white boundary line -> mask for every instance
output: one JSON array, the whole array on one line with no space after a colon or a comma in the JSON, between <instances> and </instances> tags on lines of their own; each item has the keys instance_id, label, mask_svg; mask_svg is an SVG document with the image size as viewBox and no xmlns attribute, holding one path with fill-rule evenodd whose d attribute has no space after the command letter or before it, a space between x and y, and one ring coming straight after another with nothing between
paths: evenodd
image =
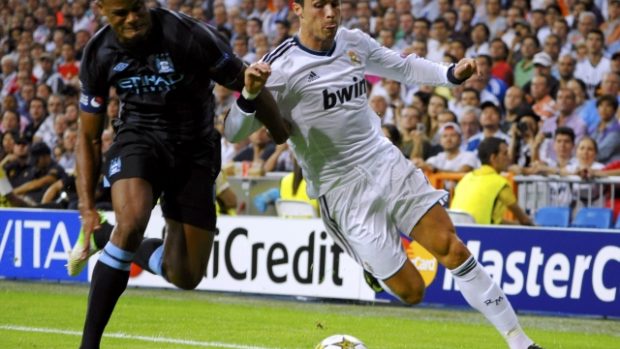
<instances>
[{"instance_id":1,"label":"white boundary line","mask_svg":"<svg viewBox=\"0 0 620 349\"><path fill-rule=\"evenodd\" d=\"M161 337L155 337L134 335L123 333L105 333L104 337L112 338L127 339L157 343L177 344L182 345L198 347L213 348L242 349L276 349L278 348L251 346L219 342L207 342ZM66 335L75 336L82 336L82 332L77 331L48 328L31 327L15 325L0 325L0 330L15 331L35 333L45 333Z\"/></svg>"}]
</instances>

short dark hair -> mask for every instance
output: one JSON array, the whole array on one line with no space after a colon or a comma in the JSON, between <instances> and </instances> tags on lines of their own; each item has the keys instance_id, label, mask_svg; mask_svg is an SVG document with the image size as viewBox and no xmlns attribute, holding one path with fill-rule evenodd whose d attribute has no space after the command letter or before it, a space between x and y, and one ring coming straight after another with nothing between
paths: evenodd
<instances>
[{"instance_id":1,"label":"short dark hair","mask_svg":"<svg viewBox=\"0 0 620 349\"><path fill-rule=\"evenodd\" d=\"M608 103L612 106L614 110L617 110L619 105L618 100L616 96L608 95L603 95L597 98L596 105L598 107L603 103Z\"/></svg>"},{"instance_id":2,"label":"short dark hair","mask_svg":"<svg viewBox=\"0 0 620 349\"><path fill-rule=\"evenodd\" d=\"M505 140L495 137L490 137L485 139L478 145L478 156L480 160L483 165L489 165L490 163L491 156L499 154L501 144L506 144Z\"/></svg>"},{"instance_id":3,"label":"short dark hair","mask_svg":"<svg viewBox=\"0 0 620 349\"><path fill-rule=\"evenodd\" d=\"M575 143L575 138L576 138L574 130L572 128L564 126L562 126L557 128L554 135L554 139L557 138L558 135L563 135L568 136L573 144Z\"/></svg>"}]
</instances>

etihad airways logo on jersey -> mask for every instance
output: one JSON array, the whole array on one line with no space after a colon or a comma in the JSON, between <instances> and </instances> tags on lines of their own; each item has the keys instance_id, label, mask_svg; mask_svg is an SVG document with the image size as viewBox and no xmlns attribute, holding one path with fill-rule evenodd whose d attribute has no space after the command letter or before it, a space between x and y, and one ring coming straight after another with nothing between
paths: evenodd
<instances>
[{"instance_id":1,"label":"etihad airways logo on jersey","mask_svg":"<svg viewBox=\"0 0 620 349\"><path fill-rule=\"evenodd\" d=\"M136 94L141 94L158 93L170 91L176 89L184 77L184 75L175 73L170 74L154 75L149 75L133 76L125 78L119 80L117 84L120 90L125 92L130 91Z\"/></svg>"},{"instance_id":2,"label":"etihad airways logo on jersey","mask_svg":"<svg viewBox=\"0 0 620 349\"><path fill-rule=\"evenodd\" d=\"M354 83L348 86L334 92L330 92L327 88L322 91L323 96L323 100L324 110L328 110L334 107L338 104L342 104L351 100L365 95L367 91L366 83L364 79L359 82L357 77L353 77Z\"/></svg>"}]
</instances>

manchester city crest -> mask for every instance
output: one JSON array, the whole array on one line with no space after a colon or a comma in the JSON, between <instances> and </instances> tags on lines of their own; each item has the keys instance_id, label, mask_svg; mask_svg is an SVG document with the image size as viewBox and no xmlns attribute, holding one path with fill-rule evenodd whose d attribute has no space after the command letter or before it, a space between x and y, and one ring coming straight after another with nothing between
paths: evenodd
<instances>
[{"instance_id":1,"label":"manchester city crest","mask_svg":"<svg viewBox=\"0 0 620 349\"><path fill-rule=\"evenodd\" d=\"M170 57L167 52L156 56L155 61L156 66L158 73L163 74L169 73L173 73L174 71L174 66Z\"/></svg>"}]
</instances>

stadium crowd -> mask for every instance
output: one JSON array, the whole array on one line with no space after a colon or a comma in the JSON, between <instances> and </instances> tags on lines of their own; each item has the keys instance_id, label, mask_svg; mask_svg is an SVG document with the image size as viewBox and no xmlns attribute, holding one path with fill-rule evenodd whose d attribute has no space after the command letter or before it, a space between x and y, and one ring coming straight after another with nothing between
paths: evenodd
<instances>
[{"instance_id":1,"label":"stadium crowd","mask_svg":"<svg viewBox=\"0 0 620 349\"><path fill-rule=\"evenodd\" d=\"M412 54L432 60L453 63L465 57L475 58L480 74L453 88L405 85L393 80L367 75L370 107L377 113L387 137L417 166L429 172L509 171L515 174L602 176L620 166L620 0L341 0L342 26L361 30L404 56ZM46 206L75 208L75 147L80 85L77 78L83 49L91 36L106 23L95 5L85 0L2 0L0 4L1 120L0 177L7 176L11 189L0 190L0 206ZM286 0L146 0L149 7L167 7L214 26L229 40L234 52L249 64L258 60L296 32L299 25ZM250 163L250 173L259 174L274 171L294 171L295 161L285 145L276 146L263 128L244 142L233 144L222 138L222 164L237 162ZM506 166L490 166L490 159L479 157L478 146L492 136L506 142L507 157ZM112 88L107 109L108 125L102 135L104 157L114 135L114 122L121 108ZM217 127L222 127L225 114L237 97L221 86L215 86ZM102 178L99 199L101 208L109 208L109 197Z\"/></svg>"}]
</instances>

